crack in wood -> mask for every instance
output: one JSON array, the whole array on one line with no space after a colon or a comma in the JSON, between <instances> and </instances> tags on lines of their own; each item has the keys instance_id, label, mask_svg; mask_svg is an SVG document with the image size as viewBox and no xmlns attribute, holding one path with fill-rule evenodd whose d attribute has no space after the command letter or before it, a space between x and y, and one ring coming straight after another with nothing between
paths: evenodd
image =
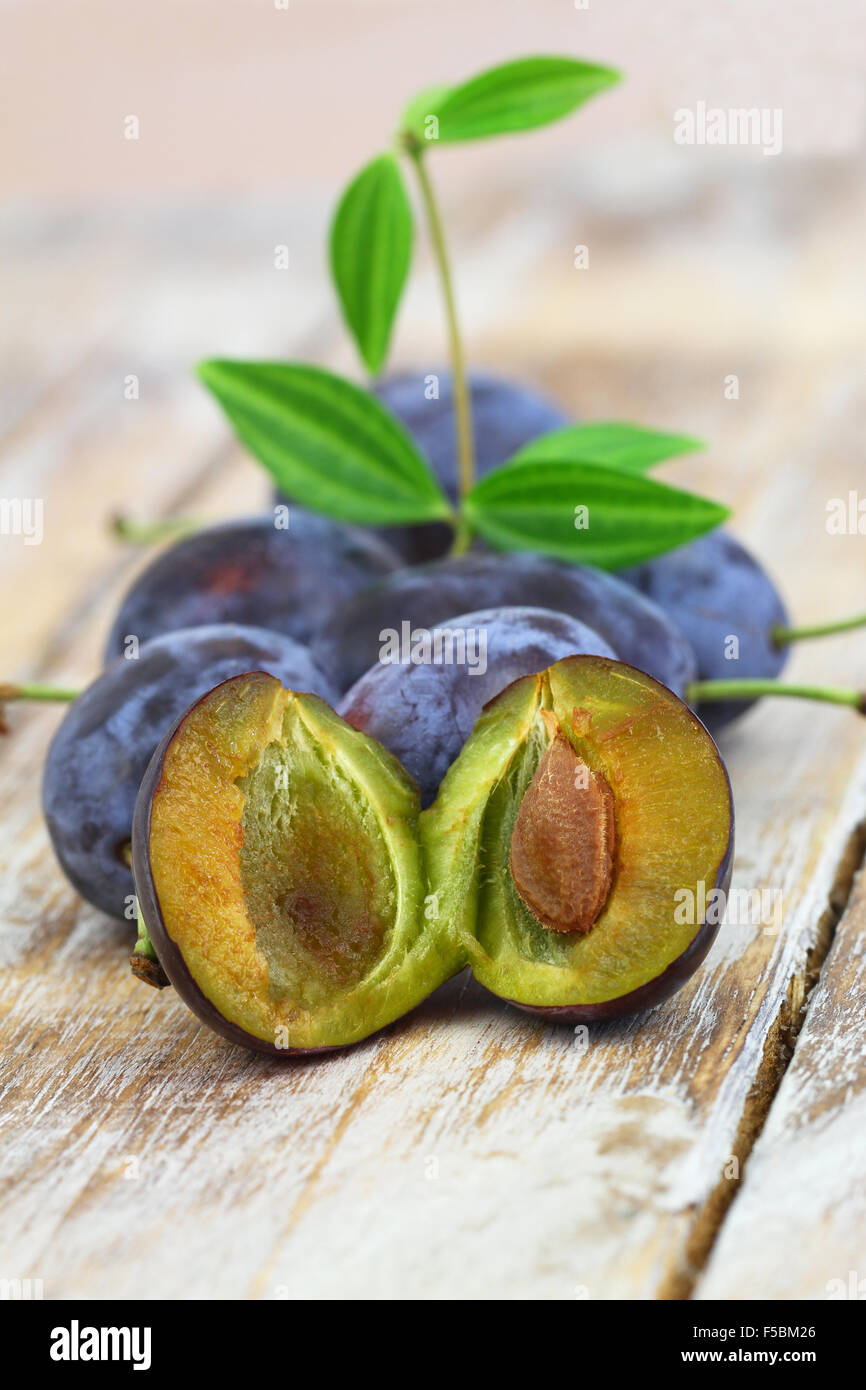
<instances>
[{"instance_id":1,"label":"crack in wood","mask_svg":"<svg viewBox=\"0 0 866 1390\"><path fill-rule=\"evenodd\" d=\"M678 1266L663 1279L655 1296L660 1300L689 1300L708 1262L724 1222L742 1184L746 1163L769 1117L770 1111L794 1055L797 1039L805 1021L811 996L832 948L837 928L850 901L858 872L866 865L866 820L852 829L839 861L828 898L827 906L818 924L814 943L807 953L802 969L791 975L784 1000L765 1040L762 1059L744 1106L731 1155L736 1162L736 1177L721 1177L693 1219Z\"/></svg>"}]
</instances>

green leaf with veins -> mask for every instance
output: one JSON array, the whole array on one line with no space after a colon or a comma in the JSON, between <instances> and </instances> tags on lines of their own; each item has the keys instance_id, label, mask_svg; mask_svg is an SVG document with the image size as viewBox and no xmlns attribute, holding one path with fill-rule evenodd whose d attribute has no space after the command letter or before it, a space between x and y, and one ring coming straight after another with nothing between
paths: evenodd
<instances>
[{"instance_id":1,"label":"green leaf with veins","mask_svg":"<svg viewBox=\"0 0 866 1390\"><path fill-rule=\"evenodd\" d=\"M716 527L730 514L724 506L641 475L593 462L571 460L536 460L531 466L507 464L483 477L465 500L465 516L470 526L498 548L531 549L568 561L589 563L605 569L617 569L661 554Z\"/></svg>"},{"instance_id":2,"label":"green leaf with veins","mask_svg":"<svg viewBox=\"0 0 866 1390\"><path fill-rule=\"evenodd\" d=\"M508 465L522 465L541 460L559 460L571 458L607 465L638 473L644 472L659 463L677 456L705 448L705 442L694 437L657 431L626 423L586 422L558 428L540 436L526 445L508 460Z\"/></svg>"},{"instance_id":3,"label":"green leaf with veins","mask_svg":"<svg viewBox=\"0 0 866 1390\"><path fill-rule=\"evenodd\" d=\"M453 518L453 509L408 434L394 416L368 392L329 371L303 364L246 362L214 359L198 365L199 377L218 400L242 442L268 470L284 493L304 506L348 522L385 525Z\"/></svg>"},{"instance_id":4,"label":"green leaf with veins","mask_svg":"<svg viewBox=\"0 0 866 1390\"><path fill-rule=\"evenodd\" d=\"M445 88L431 89L412 100L404 112L402 129L421 144L457 142L535 129L565 117L590 98L618 82L621 75L613 69L563 56L535 56L510 61L485 71L463 83ZM427 120L435 116L438 128Z\"/></svg>"},{"instance_id":5,"label":"green leaf with veins","mask_svg":"<svg viewBox=\"0 0 866 1390\"><path fill-rule=\"evenodd\" d=\"M397 160L392 154L384 154L371 161L346 188L335 212L330 233L330 259L332 274L346 321L370 374L377 374L385 360L393 323L408 273L413 235L412 213Z\"/></svg>"}]
</instances>

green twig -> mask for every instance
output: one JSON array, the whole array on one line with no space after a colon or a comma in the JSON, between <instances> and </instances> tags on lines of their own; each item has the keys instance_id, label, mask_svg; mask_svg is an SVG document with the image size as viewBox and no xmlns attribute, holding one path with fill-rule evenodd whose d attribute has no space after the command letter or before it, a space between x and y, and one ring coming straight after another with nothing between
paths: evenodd
<instances>
[{"instance_id":1,"label":"green twig","mask_svg":"<svg viewBox=\"0 0 866 1390\"><path fill-rule=\"evenodd\" d=\"M832 621L828 623L802 627L790 628L780 625L775 626L772 631L773 642L777 646L784 646L794 642L836 634L849 631L866 626L866 614L859 614L848 618Z\"/></svg>"},{"instance_id":2,"label":"green twig","mask_svg":"<svg viewBox=\"0 0 866 1390\"><path fill-rule=\"evenodd\" d=\"M433 187L425 164L423 148L417 142L408 145L408 150L417 174L444 299L452 371L458 468L459 496L464 498L474 485L475 475L474 442L470 394L446 240Z\"/></svg>"},{"instance_id":3,"label":"green twig","mask_svg":"<svg viewBox=\"0 0 866 1390\"><path fill-rule=\"evenodd\" d=\"M19 701L34 701L54 703L70 703L76 699L81 692L77 690L56 687L40 684L10 684L0 683L0 703Z\"/></svg>"},{"instance_id":4,"label":"green twig","mask_svg":"<svg viewBox=\"0 0 866 1390\"><path fill-rule=\"evenodd\" d=\"M866 694L853 688L787 684L768 679L752 678L697 681L689 684L686 690L686 699L690 705L705 702L760 698L766 696L796 698L835 704L853 708L862 714L866 714Z\"/></svg>"}]
</instances>

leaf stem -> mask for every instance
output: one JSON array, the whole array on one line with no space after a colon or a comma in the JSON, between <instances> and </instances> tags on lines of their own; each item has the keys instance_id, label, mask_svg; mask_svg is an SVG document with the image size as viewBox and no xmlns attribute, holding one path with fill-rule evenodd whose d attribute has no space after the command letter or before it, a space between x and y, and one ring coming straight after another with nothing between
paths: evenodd
<instances>
[{"instance_id":1,"label":"leaf stem","mask_svg":"<svg viewBox=\"0 0 866 1390\"><path fill-rule=\"evenodd\" d=\"M475 479L475 460L471 402L446 239L433 187L425 164L423 147L416 142L410 142L407 147L417 174L442 290L446 316L452 372L455 413L455 428L458 466L459 494L462 499L472 489ZM461 538L459 526L455 543Z\"/></svg>"},{"instance_id":2,"label":"leaf stem","mask_svg":"<svg viewBox=\"0 0 866 1390\"><path fill-rule=\"evenodd\" d=\"M836 620L823 624L793 628L788 628L783 625L776 625L772 631L772 638L775 646L784 646L797 641L821 637L852 630L866 626L866 614L858 614L848 618Z\"/></svg>"},{"instance_id":3,"label":"leaf stem","mask_svg":"<svg viewBox=\"0 0 866 1390\"><path fill-rule=\"evenodd\" d=\"M454 537L449 552L449 556L458 556L467 552L471 545L474 533L466 518L457 513L454 522Z\"/></svg>"},{"instance_id":4,"label":"leaf stem","mask_svg":"<svg viewBox=\"0 0 866 1390\"><path fill-rule=\"evenodd\" d=\"M691 706L703 702L758 698L766 696L777 696L823 702L850 707L866 715L866 694L853 688L787 684L770 679L743 678L741 679L697 681L689 684L686 689L686 699Z\"/></svg>"}]
</instances>

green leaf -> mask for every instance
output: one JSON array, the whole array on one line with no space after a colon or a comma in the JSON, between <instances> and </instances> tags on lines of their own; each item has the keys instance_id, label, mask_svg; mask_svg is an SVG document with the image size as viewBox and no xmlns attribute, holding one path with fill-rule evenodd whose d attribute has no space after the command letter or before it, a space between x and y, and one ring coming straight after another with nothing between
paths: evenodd
<instances>
[{"instance_id":1,"label":"green leaf","mask_svg":"<svg viewBox=\"0 0 866 1390\"><path fill-rule=\"evenodd\" d=\"M555 121L569 114L588 99L619 81L621 75L613 69L562 56L538 56L515 60L488 70L459 85L431 90L412 100L404 113L403 126L417 141L450 143L533 129Z\"/></svg>"},{"instance_id":2,"label":"green leaf","mask_svg":"<svg viewBox=\"0 0 866 1390\"><path fill-rule=\"evenodd\" d=\"M586 422L553 430L530 442L508 460L509 465L520 465L541 460L575 459L607 465L641 474L661 462L705 447L704 441L688 436L656 431L632 424L617 422Z\"/></svg>"},{"instance_id":3,"label":"green leaf","mask_svg":"<svg viewBox=\"0 0 866 1390\"><path fill-rule=\"evenodd\" d=\"M305 507L351 522L384 525L452 518L452 508L407 433L391 413L366 391L328 371L302 364L209 360L198 365L198 374L222 406L240 439L272 475L282 490Z\"/></svg>"},{"instance_id":4,"label":"green leaf","mask_svg":"<svg viewBox=\"0 0 866 1390\"><path fill-rule=\"evenodd\" d=\"M465 500L465 515L471 527L500 548L531 549L569 561L590 563L605 569L615 569L647 559L680 545L720 524L729 514L726 507L635 473L619 471L608 465L567 460L545 460L529 466L504 465L481 480Z\"/></svg>"},{"instance_id":5,"label":"green leaf","mask_svg":"<svg viewBox=\"0 0 866 1390\"><path fill-rule=\"evenodd\" d=\"M392 154L384 154L371 161L346 188L335 212L330 233L330 265L346 321L355 339L362 358L371 374L377 374L385 359L394 319L409 269L413 231L411 210L398 163Z\"/></svg>"}]
</instances>

